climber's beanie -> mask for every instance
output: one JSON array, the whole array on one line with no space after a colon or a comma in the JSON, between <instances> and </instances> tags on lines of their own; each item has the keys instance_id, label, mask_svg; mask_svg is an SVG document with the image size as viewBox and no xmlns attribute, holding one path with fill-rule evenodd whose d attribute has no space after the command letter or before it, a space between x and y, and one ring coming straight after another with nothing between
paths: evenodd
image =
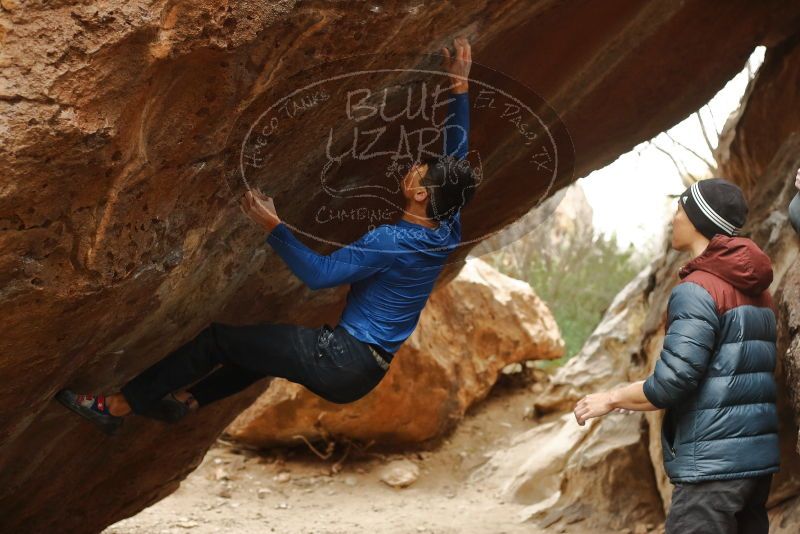
<instances>
[{"instance_id":1,"label":"climber's beanie","mask_svg":"<svg viewBox=\"0 0 800 534\"><path fill-rule=\"evenodd\" d=\"M736 236L746 221L748 209L744 196L740 188L735 184L722 178L710 178L692 184L680 197L680 201L689 219L698 231L710 240L714 235L719 233L729 236Z\"/></svg>"}]
</instances>

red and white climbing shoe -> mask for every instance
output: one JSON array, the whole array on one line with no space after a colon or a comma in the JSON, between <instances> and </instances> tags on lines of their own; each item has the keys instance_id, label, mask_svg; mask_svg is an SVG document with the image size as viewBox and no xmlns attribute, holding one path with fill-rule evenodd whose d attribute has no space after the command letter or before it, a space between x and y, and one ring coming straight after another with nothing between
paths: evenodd
<instances>
[{"instance_id":1,"label":"red and white climbing shoe","mask_svg":"<svg viewBox=\"0 0 800 534\"><path fill-rule=\"evenodd\" d=\"M58 392L55 397L61 404L95 424L105 433L112 436L119 428L125 418L112 415L110 412L104 395L99 395L77 394L69 389L65 389Z\"/></svg>"}]
</instances>

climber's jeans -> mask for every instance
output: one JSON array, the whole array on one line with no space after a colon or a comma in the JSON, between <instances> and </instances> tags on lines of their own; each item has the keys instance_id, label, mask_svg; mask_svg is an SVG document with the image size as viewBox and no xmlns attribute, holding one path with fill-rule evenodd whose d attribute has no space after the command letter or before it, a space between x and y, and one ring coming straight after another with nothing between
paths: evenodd
<instances>
[{"instance_id":1,"label":"climber's jeans","mask_svg":"<svg viewBox=\"0 0 800 534\"><path fill-rule=\"evenodd\" d=\"M800 233L800 192L795 195L795 196L791 202L789 208L789 218L796 232Z\"/></svg>"},{"instance_id":2,"label":"climber's jeans","mask_svg":"<svg viewBox=\"0 0 800 534\"><path fill-rule=\"evenodd\" d=\"M310 328L296 325L267 323L239 326L212 323L194 338L145 370L120 389L134 413L143 413L147 407L167 394L199 381L188 389L202 406L241 391L254 382L265 377L280 377L302 385L324 399L341 404L352 402L366 395L380 382L386 372L373 357L368 344L358 340L341 327L332 328L326 324L318 328Z\"/></svg>"},{"instance_id":3,"label":"climber's jeans","mask_svg":"<svg viewBox=\"0 0 800 534\"><path fill-rule=\"evenodd\" d=\"M665 534L767 534L769 530L769 522L765 505L769 494L772 474L740 479L707 481L696 483L675 483L670 509L665 524Z\"/></svg>"}]
</instances>

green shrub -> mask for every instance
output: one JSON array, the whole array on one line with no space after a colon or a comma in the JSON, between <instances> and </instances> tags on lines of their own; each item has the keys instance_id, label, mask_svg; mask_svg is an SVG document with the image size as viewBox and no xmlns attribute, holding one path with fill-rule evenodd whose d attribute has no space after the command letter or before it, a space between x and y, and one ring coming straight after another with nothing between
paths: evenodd
<instances>
[{"instance_id":1,"label":"green shrub","mask_svg":"<svg viewBox=\"0 0 800 534\"><path fill-rule=\"evenodd\" d=\"M578 235L567 236L554 243L548 243L544 250L531 252L525 238L489 255L485 259L503 273L528 282L540 298L546 302L554 316L564 339L566 348L565 355L560 359L540 362L540 367L549 368L560 366L577 353L599 323L605 311L619 291L645 267L645 259L635 256L633 246L620 250L615 236L595 236L588 232L579 232ZM524 263L509 261L508 255L520 255L521 248L526 249L521 255L527 259Z\"/></svg>"}]
</instances>

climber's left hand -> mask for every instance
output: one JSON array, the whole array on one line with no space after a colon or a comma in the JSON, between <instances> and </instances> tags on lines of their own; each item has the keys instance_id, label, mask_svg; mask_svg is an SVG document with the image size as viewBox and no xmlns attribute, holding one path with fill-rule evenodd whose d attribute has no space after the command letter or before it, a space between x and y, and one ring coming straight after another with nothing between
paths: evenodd
<instances>
[{"instance_id":1,"label":"climber's left hand","mask_svg":"<svg viewBox=\"0 0 800 534\"><path fill-rule=\"evenodd\" d=\"M248 190L243 196L241 200L240 206L243 212L253 221L269 231L275 228L281 221L277 214L274 204L274 199L256 190Z\"/></svg>"},{"instance_id":2,"label":"climber's left hand","mask_svg":"<svg viewBox=\"0 0 800 534\"><path fill-rule=\"evenodd\" d=\"M800 169L798 169L797 172L795 179L795 185L798 190L800 190Z\"/></svg>"}]
</instances>

